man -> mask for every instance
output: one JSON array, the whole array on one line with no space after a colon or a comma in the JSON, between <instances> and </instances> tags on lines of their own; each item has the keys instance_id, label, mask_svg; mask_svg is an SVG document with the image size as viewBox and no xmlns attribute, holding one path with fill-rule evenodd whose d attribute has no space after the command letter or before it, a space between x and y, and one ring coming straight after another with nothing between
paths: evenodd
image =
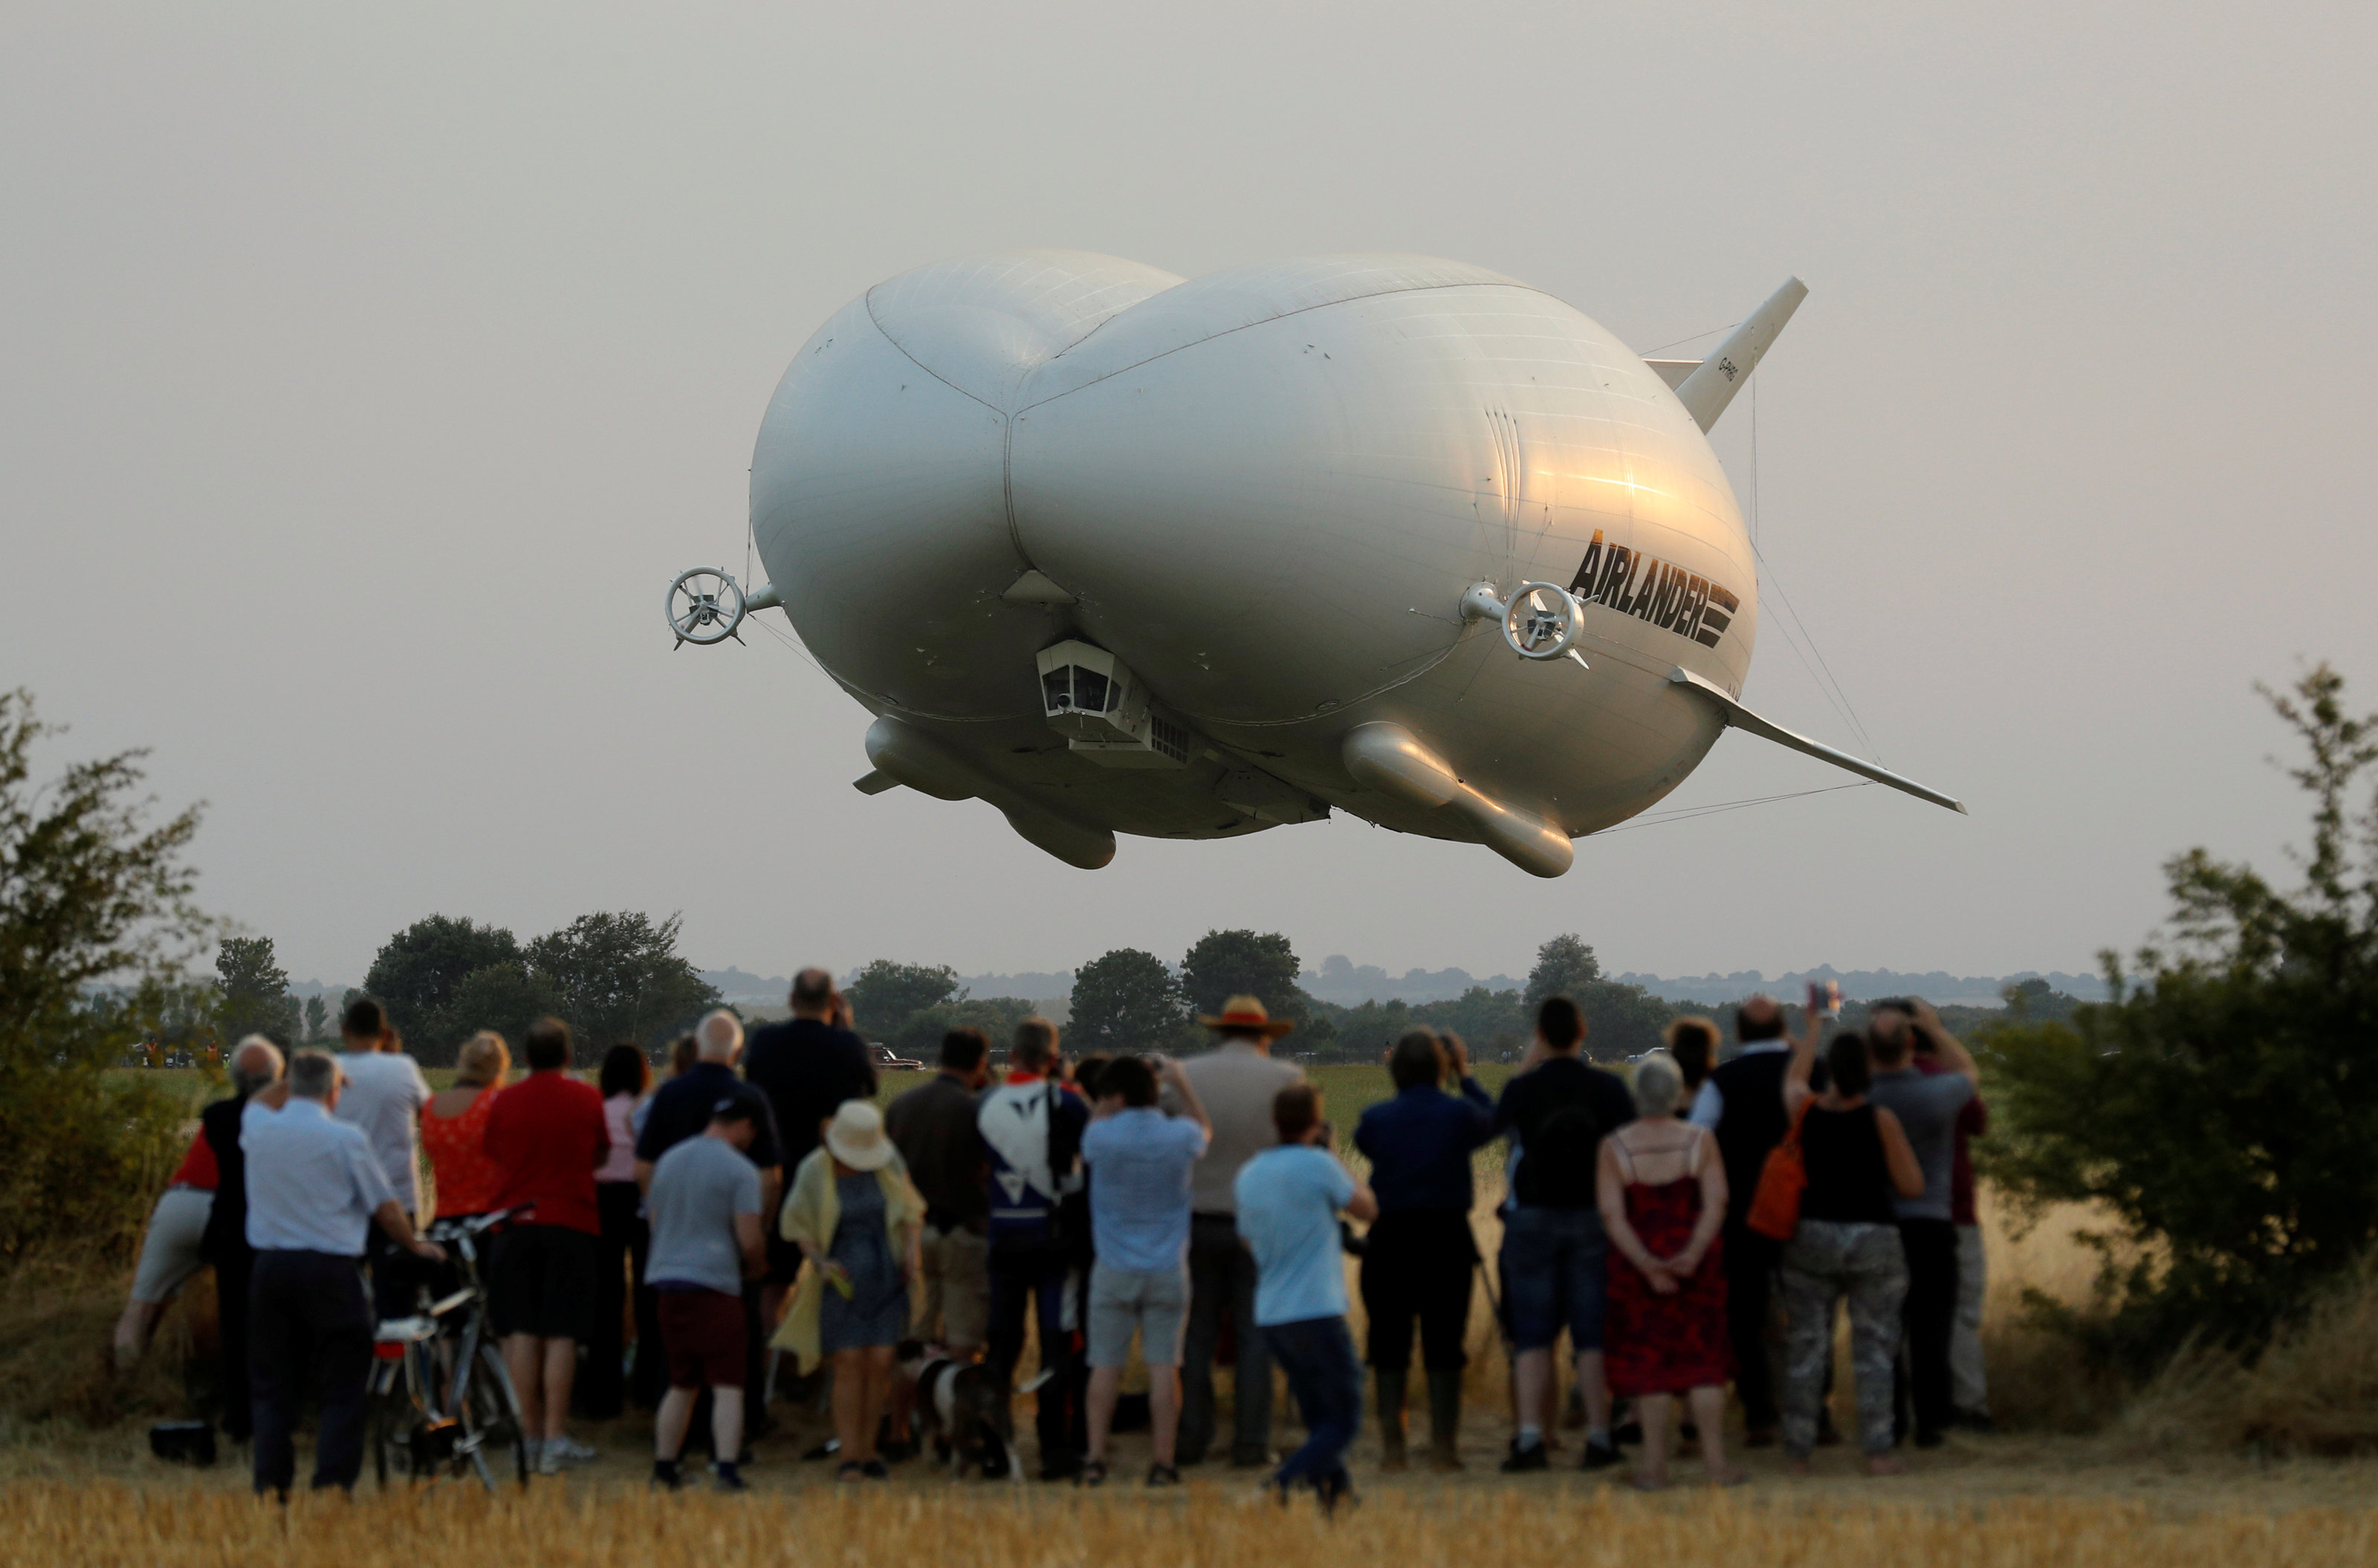
<instances>
[{"instance_id":1,"label":"man","mask_svg":"<svg viewBox=\"0 0 2378 1568\"><path fill-rule=\"evenodd\" d=\"M345 1007L341 1023L342 1051L339 1059L346 1082L338 1098L337 1118L361 1129L390 1187L410 1217L419 1218L418 1132L420 1118L433 1093L414 1059L402 1051L379 1001L360 996ZM412 1315L424 1275L385 1233L375 1232L370 1242L370 1268L375 1311L383 1320Z\"/></svg>"},{"instance_id":2,"label":"man","mask_svg":"<svg viewBox=\"0 0 2378 1568\"><path fill-rule=\"evenodd\" d=\"M1420 1323L1430 1405L1433 1464L1440 1472L1460 1469L1458 1439L1467 1330L1478 1253L1469 1217L1473 1200L1472 1154L1494 1137L1495 1105L1471 1073L1466 1046L1458 1035L1416 1027L1399 1039L1388 1059L1396 1096L1366 1108L1357 1124L1353 1145L1370 1160L1380 1213L1367 1238L1359 1277L1368 1322L1368 1357L1376 1383L1383 1468L1399 1471L1408 1462L1404 1414L1414 1320ZM1445 1095L1440 1084L1449 1069L1459 1083L1459 1096Z\"/></svg>"},{"instance_id":3,"label":"man","mask_svg":"<svg viewBox=\"0 0 2378 1568\"><path fill-rule=\"evenodd\" d=\"M979 1095L989 1080L987 1037L976 1028L951 1030L943 1040L936 1076L895 1099L885 1113L885 1126L927 1207L920 1250L920 1291L915 1321L919 1337L941 1345L955 1361L975 1361L986 1342L989 1305L987 1156L978 1126Z\"/></svg>"},{"instance_id":4,"label":"man","mask_svg":"<svg viewBox=\"0 0 2378 1568\"><path fill-rule=\"evenodd\" d=\"M1601 1138L1634 1119L1633 1099L1623 1081L1582 1059L1585 1023L1573 999L1555 995L1540 1005L1532 1046L1498 1101L1495 1129L1511 1135L1519 1152L1500 1257L1513 1345L1517 1433L1502 1468L1507 1472L1543 1470L1549 1463L1543 1435L1553 1387L1552 1348L1563 1326L1568 1329L1588 1428L1582 1468L1598 1470L1618 1460L1610 1434L1611 1396L1602 1371L1608 1243L1597 1205L1596 1171Z\"/></svg>"},{"instance_id":5,"label":"man","mask_svg":"<svg viewBox=\"0 0 2378 1568\"><path fill-rule=\"evenodd\" d=\"M1236 1224L1256 1264L1258 1278L1254 1317L1288 1379L1308 1434L1306 1442L1264 1485L1282 1497L1298 1485L1313 1487L1326 1513L1351 1492L1343 1455L1359 1430L1363 1378L1346 1323L1347 1298L1338 1216L1341 1211L1358 1220L1375 1219L1378 1204L1370 1190L1353 1178L1329 1150L1329 1128L1321 1119L1319 1091L1301 1083L1279 1091L1273 1110L1279 1143L1248 1160L1234 1181Z\"/></svg>"},{"instance_id":6,"label":"man","mask_svg":"<svg viewBox=\"0 0 2378 1568\"><path fill-rule=\"evenodd\" d=\"M216 1270L224 1430L232 1442L247 1442L252 1432L248 1318L254 1253L247 1241L245 1160L240 1140L243 1113L252 1097L280 1082L284 1068L282 1050L265 1036L252 1034L242 1040L231 1058L231 1096L206 1106L200 1116L201 1135L214 1157L217 1174L215 1194L200 1245L201 1256Z\"/></svg>"},{"instance_id":7,"label":"man","mask_svg":"<svg viewBox=\"0 0 2378 1568\"><path fill-rule=\"evenodd\" d=\"M1769 1306L1783 1244L1749 1228L1747 1221L1768 1155L1789 1131L1781 1091L1792 1049L1781 1004L1766 995L1752 995L1736 1009L1736 1033L1744 1047L1738 1056L1713 1070L1697 1092L1688 1119L1714 1132L1727 1179L1728 1205L1723 1230L1723 1262L1727 1283L1727 1321L1735 1361L1736 1392L1744 1410L1746 1447L1770 1447L1777 1442L1779 1423L1775 1365L1768 1346ZM1820 1016L1812 1011L1807 1023L1813 1037Z\"/></svg>"},{"instance_id":8,"label":"man","mask_svg":"<svg viewBox=\"0 0 2378 1568\"><path fill-rule=\"evenodd\" d=\"M490 1312L522 1411L523 1430L540 1474L558 1475L566 1465L595 1458L595 1450L569 1437L566 1428L579 1347L591 1336L600 1227L593 1173L609 1150L607 1120L598 1090L570 1076L570 1035L563 1021L546 1016L529 1025L522 1039L529 1076L497 1096L484 1132L484 1149L500 1170L495 1208L518 1212L501 1236L489 1271Z\"/></svg>"},{"instance_id":9,"label":"man","mask_svg":"<svg viewBox=\"0 0 2378 1568\"><path fill-rule=\"evenodd\" d=\"M745 1281L763 1270L761 1175L748 1156L765 1107L749 1096L727 1095L716 1101L703 1134L676 1143L653 1166L646 1197L651 1233L647 1275L657 1293L662 1336L668 1361L670 1385L656 1412L654 1486L675 1491L682 1483L678 1466L698 1394L705 1385L711 1391L714 1467L717 1490L738 1492L749 1490L739 1474L748 1360L743 1303Z\"/></svg>"},{"instance_id":10,"label":"man","mask_svg":"<svg viewBox=\"0 0 2378 1568\"><path fill-rule=\"evenodd\" d=\"M1918 1448L1939 1447L1954 1415L1951 1358L1958 1296L1957 1240L1952 1201L1953 1147L1957 1118L1978 1092L1978 1069L1969 1052L1941 1026L1936 1011L1919 999L1878 1003L1868 1033L1874 1077L1868 1098L1898 1118L1925 1176L1925 1191L1917 1198L1893 1198L1908 1274L1902 1359L1905 1370L1903 1421L1911 1404L1914 1440ZM1918 1070L1912 1059L1919 1036L1938 1054L1941 1071L1928 1074Z\"/></svg>"},{"instance_id":11,"label":"man","mask_svg":"<svg viewBox=\"0 0 2378 1568\"><path fill-rule=\"evenodd\" d=\"M1217 1431L1213 1363L1227 1323L1236 1350L1235 1401L1230 1462L1240 1468L1269 1465L1273 1361L1254 1314L1257 1271L1236 1229L1235 1179L1247 1161L1277 1141L1271 1108L1281 1090L1304 1081L1302 1070L1271 1058L1272 1042L1294 1029L1293 1022L1271 1020L1260 999L1244 995L1229 998L1221 1013L1199 1019L1217 1037L1217 1048L1184 1061L1183 1073L1210 1117L1211 1141L1194 1175L1190 1261L1192 1299L1183 1358L1183 1404L1179 1442L1180 1465L1203 1464Z\"/></svg>"},{"instance_id":12,"label":"man","mask_svg":"<svg viewBox=\"0 0 2378 1568\"><path fill-rule=\"evenodd\" d=\"M1956 1311L1951 1354L1952 1393L1955 1422L1977 1432L1996 1430L1988 1406L1986 1360L1980 1335L1987 1293L1987 1260L1985 1240L1977 1217L1970 1140L1988 1133L1988 1111L1978 1095L1961 1110L1955 1127L1952 1186L1952 1218L1957 1238L1957 1276ZM1919 1057L1928 1072L1940 1071L1937 1051Z\"/></svg>"},{"instance_id":13,"label":"man","mask_svg":"<svg viewBox=\"0 0 2378 1568\"><path fill-rule=\"evenodd\" d=\"M751 1107L755 1133L743 1152L761 1180L763 1246L788 1172L781 1152L780 1131L767 1094L738 1077L734 1067L746 1041L739 1018L723 1007L703 1017L694 1033L696 1061L655 1091L635 1149L635 1179L647 1190L655 1166L671 1147L703 1133L720 1099L733 1098ZM764 1335L775 1311L762 1281L754 1280L743 1284L746 1347L746 1430L754 1436L767 1430Z\"/></svg>"},{"instance_id":14,"label":"man","mask_svg":"<svg viewBox=\"0 0 2378 1568\"><path fill-rule=\"evenodd\" d=\"M1087 1167L1095 1257L1087 1293L1088 1457L1084 1478L1093 1484L1104 1480L1109 1437L1135 1330L1138 1333L1148 1377L1153 1454L1147 1485L1179 1485L1175 1443L1180 1413L1179 1365L1189 1300L1187 1263L1194 1171L1211 1137L1207 1114L1177 1061L1154 1059L1183 1104L1183 1115L1170 1118L1157 1108L1158 1076L1141 1057L1122 1057L1111 1061L1098 1080L1096 1117L1083 1136L1083 1157Z\"/></svg>"},{"instance_id":15,"label":"man","mask_svg":"<svg viewBox=\"0 0 2378 1568\"><path fill-rule=\"evenodd\" d=\"M792 1019L752 1031L744 1059L744 1076L768 1095L783 1174L788 1179L805 1157L821 1144L823 1128L846 1100L873 1098L879 1084L871 1051L856 1032L835 1022L845 1004L828 970L811 967L797 974L789 995ZM765 1227L770 1263L763 1302L763 1316L774 1323L801 1263L800 1251L772 1226Z\"/></svg>"},{"instance_id":16,"label":"man","mask_svg":"<svg viewBox=\"0 0 2378 1568\"><path fill-rule=\"evenodd\" d=\"M1077 1384L1078 1347L1064 1309L1076 1248L1059 1222L1061 1201L1082 1187L1078 1153L1089 1112L1077 1093L1061 1080L1058 1032L1047 1019L1027 1016L1016 1025L1007 1081L980 1096L977 1123L987 1154L990 1304L987 1366L993 1389L1011 1389L1024 1338L1027 1309L1036 1320L1043 1376L1036 1398L1042 1480L1071 1479L1080 1469L1080 1457L1071 1451L1072 1395Z\"/></svg>"},{"instance_id":17,"label":"man","mask_svg":"<svg viewBox=\"0 0 2378 1568\"><path fill-rule=\"evenodd\" d=\"M286 1083L251 1095L242 1108L241 1149L245 1159L246 1241L254 1252L249 1314L255 1490L286 1497L295 1475L293 1433L308 1381L320 1404L313 1487L352 1490L363 1460L366 1380L372 1360L375 1326L359 1272L367 1231L376 1224L409 1254L433 1263L443 1261L442 1250L418 1238L361 1130L332 1116L340 1097L340 1067L326 1052L305 1051L294 1058Z\"/></svg>"}]
</instances>

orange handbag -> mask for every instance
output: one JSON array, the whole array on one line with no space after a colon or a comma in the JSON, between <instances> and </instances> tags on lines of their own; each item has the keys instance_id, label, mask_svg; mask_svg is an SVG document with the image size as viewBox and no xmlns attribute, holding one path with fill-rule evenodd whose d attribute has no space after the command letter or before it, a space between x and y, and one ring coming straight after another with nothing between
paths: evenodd
<instances>
[{"instance_id":1,"label":"orange handbag","mask_svg":"<svg viewBox=\"0 0 2378 1568\"><path fill-rule=\"evenodd\" d=\"M1746 1222L1748 1229L1779 1241L1790 1240L1796 1228L1802 1199L1808 1179L1800 1138L1801 1128L1812 1100L1804 1101L1785 1138L1768 1153Z\"/></svg>"}]
</instances>

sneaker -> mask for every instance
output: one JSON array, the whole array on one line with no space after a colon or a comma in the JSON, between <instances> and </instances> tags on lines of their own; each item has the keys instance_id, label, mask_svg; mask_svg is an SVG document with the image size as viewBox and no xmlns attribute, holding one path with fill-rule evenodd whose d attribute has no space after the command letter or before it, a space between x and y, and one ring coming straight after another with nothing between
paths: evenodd
<instances>
[{"instance_id":1,"label":"sneaker","mask_svg":"<svg viewBox=\"0 0 2378 1568\"><path fill-rule=\"evenodd\" d=\"M1521 1449L1515 1442L1510 1451L1498 1466L1502 1473L1514 1474L1547 1470L1549 1463L1548 1454L1544 1445L1540 1442Z\"/></svg>"},{"instance_id":2,"label":"sneaker","mask_svg":"<svg viewBox=\"0 0 2378 1568\"><path fill-rule=\"evenodd\" d=\"M566 1466L564 1460L551 1444L545 1446L535 1461L535 1473L542 1477L558 1477L565 1473Z\"/></svg>"},{"instance_id":3,"label":"sneaker","mask_svg":"<svg viewBox=\"0 0 2378 1568\"><path fill-rule=\"evenodd\" d=\"M863 1479L881 1481L889 1480L890 1475L888 1467L881 1459L872 1459L863 1463L859 1468Z\"/></svg>"},{"instance_id":4,"label":"sneaker","mask_svg":"<svg viewBox=\"0 0 2378 1568\"><path fill-rule=\"evenodd\" d=\"M1183 1484L1179 1469L1175 1466L1160 1464L1151 1464L1146 1478L1146 1485L1152 1488L1164 1487L1177 1487Z\"/></svg>"},{"instance_id":5,"label":"sneaker","mask_svg":"<svg viewBox=\"0 0 2378 1568\"><path fill-rule=\"evenodd\" d=\"M1588 1442L1580 1464L1580 1469L1589 1472L1617 1465L1621 1457L1615 1445L1598 1443Z\"/></svg>"},{"instance_id":6,"label":"sneaker","mask_svg":"<svg viewBox=\"0 0 2378 1568\"><path fill-rule=\"evenodd\" d=\"M651 1490L675 1492L683 1487L683 1478L676 1461L656 1461L649 1483Z\"/></svg>"},{"instance_id":7,"label":"sneaker","mask_svg":"<svg viewBox=\"0 0 2378 1568\"><path fill-rule=\"evenodd\" d=\"M751 1490L750 1485L740 1477L737 1466L731 1463L714 1464L713 1490L724 1493L744 1493Z\"/></svg>"},{"instance_id":8,"label":"sneaker","mask_svg":"<svg viewBox=\"0 0 2378 1568\"><path fill-rule=\"evenodd\" d=\"M592 1461L599 1457L598 1451L568 1436L547 1439L543 1445L545 1457L558 1457L561 1463L572 1465Z\"/></svg>"}]
</instances>

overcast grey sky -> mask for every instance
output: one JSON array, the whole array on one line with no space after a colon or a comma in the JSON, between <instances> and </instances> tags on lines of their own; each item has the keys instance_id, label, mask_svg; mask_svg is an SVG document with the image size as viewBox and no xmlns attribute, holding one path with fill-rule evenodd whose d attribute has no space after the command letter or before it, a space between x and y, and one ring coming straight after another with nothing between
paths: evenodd
<instances>
[{"instance_id":1,"label":"overcast grey sky","mask_svg":"<svg viewBox=\"0 0 2378 1568\"><path fill-rule=\"evenodd\" d=\"M2265 757L2284 743L2251 688L2328 657L2378 706L2371 425L2378 106L2369 6L1763 5L151 6L16 4L0 14L0 682L29 685L80 751L148 744L162 796L210 802L198 852L207 903L273 939L296 976L354 980L390 931L434 910L541 931L589 908L682 909L694 958L768 973L893 955L984 970L1068 968L1119 944L1175 957L1209 926L1285 929L1306 958L1520 973L1544 936L1577 929L1617 969L2078 968L2161 917L2159 861L2199 842L2275 869L2303 813ZM951 254L1037 245L1111 252L1186 274L1298 253L1401 249L1473 261L1548 289L1646 351L1733 321L1796 271L1813 293L1757 376L1758 538L1771 568L1747 701L1780 721L1856 746L1787 639L1778 579L1887 764L1964 796L1970 820L1868 787L1590 839L1566 880L1538 883L1482 849L1396 836L1348 818L1212 844L1124 839L1107 870L1075 872L1022 844L987 806L856 793L866 713L774 641L672 652L658 606L681 567L744 563L746 466L765 398L810 330L869 284ZM1730 734L1668 808L1846 783L1817 761ZM1752 402L1718 426L1718 446L1750 506Z\"/></svg>"}]
</instances>

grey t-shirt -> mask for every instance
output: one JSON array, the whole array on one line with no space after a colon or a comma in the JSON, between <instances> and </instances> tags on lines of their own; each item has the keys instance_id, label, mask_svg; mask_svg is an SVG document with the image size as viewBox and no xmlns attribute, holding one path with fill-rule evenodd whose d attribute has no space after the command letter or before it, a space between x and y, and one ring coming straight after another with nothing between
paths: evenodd
<instances>
[{"instance_id":1,"label":"grey t-shirt","mask_svg":"<svg viewBox=\"0 0 2378 1568\"><path fill-rule=\"evenodd\" d=\"M1973 1082L1961 1073L1926 1074L1911 1067L1893 1071L1876 1071L1868 1095L1871 1102L1891 1110L1900 1121L1925 1177L1925 1190L1919 1198L1893 1198L1899 1218L1952 1220L1952 1178L1955 1124L1959 1112L1976 1093Z\"/></svg>"},{"instance_id":2,"label":"grey t-shirt","mask_svg":"<svg viewBox=\"0 0 2378 1568\"><path fill-rule=\"evenodd\" d=\"M400 1204L410 1215L417 1215L421 1207L418 1181L417 1137L420 1116L433 1094L414 1059L403 1052L341 1052L338 1059L347 1079L333 1114L337 1119L360 1127Z\"/></svg>"},{"instance_id":3,"label":"grey t-shirt","mask_svg":"<svg viewBox=\"0 0 2378 1568\"><path fill-rule=\"evenodd\" d=\"M646 1278L655 1286L678 1283L739 1296L742 1288L741 1259L735 1234L735 1216L761 1212L761 1173L741 1152L721 1139L703 1135L685 1139L666 1152L655 1167L647 1201L651 1239Z\"/></svg>"}]
</instances>

